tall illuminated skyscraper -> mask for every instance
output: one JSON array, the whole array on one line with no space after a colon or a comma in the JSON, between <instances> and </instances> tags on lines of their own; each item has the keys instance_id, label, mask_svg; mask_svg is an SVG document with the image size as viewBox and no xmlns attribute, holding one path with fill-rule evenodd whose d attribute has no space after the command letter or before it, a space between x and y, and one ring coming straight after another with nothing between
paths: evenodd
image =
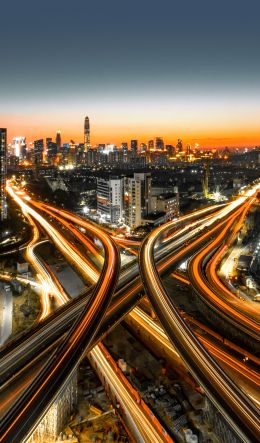
<instances>
[{"instance_id":1,"label":"tall illuminated skyscraper","mask_svg":"<svg viewBox=\"0 0 260 443\"><path fill-rule=\"evenodd\" d=\"M12 146L13 148L14 155L20 159L21 160L25 159L26 157L26 137L22 137L21 136L13 138Z\"/></svg>"},{"instance_id":2,"label":"tall illuminated skyscraper","mask_svg":"<svg viewBox=\"0 0 260 443\"><path fill-rule=\"evenodd\" d=\"M7 145L7 130L4 128L0 128L0 220L2 221L6 219L7 217L6 191L6 167Z\"/></svg>"},{"instance_id":3,"label":"tall illuminated skyscraper","mask_svg":"<svg viewBox=\"0 0 260 443\"><path fill-rule=\"evenodd\" d=\"M87 116L85 117L84 128L84 150L87 151L90 147L90 128L89 117Z\"/></svg>"}]
</instances>

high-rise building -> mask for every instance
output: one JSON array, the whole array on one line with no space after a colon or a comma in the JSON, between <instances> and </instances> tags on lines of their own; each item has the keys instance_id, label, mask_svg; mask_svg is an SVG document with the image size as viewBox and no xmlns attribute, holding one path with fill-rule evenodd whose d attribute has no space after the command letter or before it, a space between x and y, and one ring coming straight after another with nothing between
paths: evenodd
<instances>
[{"instance_id":1,"label":"high-rise building","mask_svg":"<svg viewBox=\"0 0 260 443\"><path fill-rule=\"evenodd\" d=\"M147 145L145 143L141 143L140 146L140 152L141 154L146 152L147 150Z\"/></svg>"},{"instance_id":2,"label":"high-rise building","mask_svg":"<svg viewBox=\"0 0 260 443\"><path fill-rule=\"evenodd\" d=\"M137 154L138 152L138 141L136 140L131 140L131 153L133 154Z\"/></svg>"},{"instance_id":3,"label":"high-rise building","mask_svg":"<svg viewBox=\"0 0 260 443\"><path fill-rule=\"evenodd\" d=\"M7 148L7 130L4 128L0 128L0 220L2 221L6 219L7 215L6 193L6 176Z\"/></svg>"},{"instance_id":4,"label":"high-rise building","mask_svg":"<svg viewBox=\"0 0 260 443\"><path fill-rule=\"evenodd\" d=\"M52 143L52 139L51 137L47 137L46 140L44 148L44 152L43 155L44 161L48 161L49 162L48 154L49 144L50 143Z\"/></svg>"},{"instance_id":5,"label":"high-rise building","mask_svg":"<svg viewBox=\"0 0 260 443\"><path fill-rule=\"evenodd\" d=\"M48 141L47 148L47 159L50 164L54 165L57 160L57 156L58 152L57 143L53 142L51 139ZM46 140L47 142L47 139Z\"/></svg>"},{"instance_id":6,"label":"high-rise building","mask_svg":"<svg viewBox=\"0 0 260 443\"><path fill-rule=\"evenodd\" d=\"M57 149L60 150L61 148L61 133L59 129L56 134L56 139Z\"/></svg>"},{"instance_id":7,"label":"high-rise building","mask_svg":"<svg viewBox=\"0 0 260 443\"><path fill-rule=\"evenodd\" d=\"M134 173L134 179L141 182L141 217L143 217L147 215L147 214L151 212L151 174L149 173Z\"/></svg>"},{"instance_id":8,"label":"high-rise building","mask_svg":"<svg viewBox=\"0 0 260 443\"><path fill-rule=\"evenodd\" d=\"M128 152L128 143L126 142L122 142L121 147L123 154L125 154L125 156Z\"/></svg>"},{"instance_id":9,"label":"high-rise building","mask_svg":"<svg viewBox=\"0 0 260 443\"><path fill-rule=\"evenodd\" d=\"M154 140L149 140L148 143L148 151L154 150Z\"/></svg>"},{"instance_id":10,"label":"high-rise building","mask_svg":"<svg viewBox=\"0 0 260 443\"><path fill-rule=\"evenodd\" d=\"M175 154L175 147L174 149L173 145L166 145L166 149L168 157L170 158L174 156Z\"/></svg>"},{"instance_id":11,"label":"high-rise building","mask_svg":"<svg viewBox=\"0 0 260 443\"><path fill-rule=\"evenodd\" d=\"M178 142L176 146L176 152L178 153L182 153L183 151L183 144L181 139L178 139Z\"/></svg>"},{"instance_id":12,"label":"high-rise building","mask_svg":"<svg viewBox=\"0 0 260 443\"><path fill-rule=\"evenodd\" d=\"M44 139L34 140L34 163L37 164L41 164L43 160L44 143Z\"/></svg>"},{"instance_id":13,"label":"high-rise building","mask_svg":"<svg viewBox=\"0 0 260 443\"><path fill-rule=\"evenodd\" d=\"M141 225L143 217L147 216L151 211L151 173L134 173L134 177L124 177L124 217L126 225L133 229Z\"/></svg>"},{"instance_id":14,"label":"high-rise building","mask_svg":"<svg viewBox=\"0 0 260 443\"><path fill-rule=\"evenodd\" d=\"M102 178L97 178L97 210L100 215L108 222L113 224L119 222L123 215L123 179L116 177L111 177L106 179Z\"/></svg>"},{"instance_id":15,"label":"high-rise building","mask_svg":"<svg viewBox=\"0 0 260 443\"><path fill-rule=\"evenodd\" d=\"M162 138L160 137L156 137L155 141L155 145L156 149L157 150L161 151L164 150L164 142Z\"/></svg>"},{"instance_id":16,"label":"high-rise building","mask_svg":"<svg viewBox=\"0 0 260 443\"><path fill-rule=\"evenodd\" d=\"M98 160L99 153L97 149L89 148L87 152L85 154L85 160L87 165L90 166L95 165Z\"/></svg>"},{"instance_id":17,"label":"high-rise building","mask_svg":"<svg viewBox=\"0 0 260 443\"><path fill-rule=\"evenodd\" d=\"M79 144L78 144L76 149L77 153L76 154L77 160L77 164L83 164L85 161L84 144L85 143L81 143Z\"/></svg>"},{"instance_id":18,"label":"high-rise building","mask_svg":"<svg viewBox=\"0 0 260 443\"><path fill-rule=\"evenodd\" d=\"M126 225L133 229L141 225L141 185L140 181L135 180L135 178L131 177L124 177L124 220Z\"/></svg>"},{"instance_id":19,"label":"high-rise building","mask_svg":"<svg viewBox=\"0 0 260 443\"><path fill-rule=\"evenodd\" d=\"M104 144L99 144L98 147L98 152L103 153L105 151L106 147L106 145Z\"/></svg>"},{"instance_id":20,"label":"high-rise building","mask_svg":"<svg viewBox=\"0 0 260 443\"><path fill-rule=\"evenodd\" d=\"M52 137L47 137L46 140L46 149L48 149L50 141L51 143L52 141Z\"/></svg>"},{"instance_id":21,"label":"high-rise building","mask_svg":"<svg viewBox=\"0 0 260 443\"><path fill-rule=\"evenodd\" d=\"M187 144L186 149L186 155L189 156L190 156L192 152L191 145L189 144Z\"/></svg>"},{"instance_id":22,"label":"high-rise building","mask_svg":"<svg viewBox=\"0 0 260 443\"><path fill-rule=\"evenodd\" d=\"M26 158L26 137L18 136L20 137L17 137L13 138L12 142L13 154L21 160L27 159Z\"/></svg>"},{"instance_id":23,"label":"high-rise building","mask_svg":"<svg viewBox=\"0 0 260 443\"><path fill-rule=\"evenodd\" d=\"M87 116L85 117L84 126L84 148L86 152L91 146L90 143L90 128L89 117Z\"/></svg>"}]
</instances>

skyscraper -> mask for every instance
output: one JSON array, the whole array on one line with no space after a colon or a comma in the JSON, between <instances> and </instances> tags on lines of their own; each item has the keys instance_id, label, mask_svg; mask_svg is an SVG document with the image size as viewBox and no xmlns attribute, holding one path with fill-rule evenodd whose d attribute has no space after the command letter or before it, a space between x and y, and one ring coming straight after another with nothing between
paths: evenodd
<instances>
[{"instance_id":1,"label":"skyscraper","mask_svg":"<svg viewBox=\"0 0 260 443\"><path fill-rule=\"evenodd\" d=\"M189 144L187 144L186 149L186 155L189 156L190 155L192 150L191 149L191 145Z\"/></svg>"},{"instance_id":2,"label":"skyscraper","mask_svg":"<svg viewBox=\"0 0 260 443\"><path fill-rule=\"evenodd\" d=\"M13 151L15 156L19 158L19 160L22 160L26 158L26 137L22 137L21 136L13 138L12 145Z\"/></svg>"},{"instance_id":3,"label":"skyscraper","mask_svg":"<svg viewBox=\"0 0 260 443\"><path fill-rule=\"evenodd\" d=\"M6 168L7 146L7 130L4 128L0 128L0 220L3 221L7 216L6 192Z\"/></svg>"},{"instance_id":4,"label":"skyscraper","mask_svg":"<svg viewBox=\"0 0 260 443\"><path fill-rule=\"evenodd\" d=\"M133 177L124 177L124 220L126 225L133 229L141 225L141 182Z\"/></svg>"},{"instance_id":5,"label":"skyscraper","mask_svg":"<svg viewBox=\"0 0 260 443\"><path fill-rule=\"evenodd\" d=\"M89 117L87 116L85 117L84 128L84 148L86 152L90 147L90 128Z\"/></svg>"},{"instance_id":6,"label":"skyscraper","mask_svg":"<svg viewBox=\"0 0 260 443\"><path fill-rule=\"evenodd\" d=\"M137 227L141 225L143 217L147 216L151 211L151 173L134 173L134 177L124 177L124 213L125 223L132 229Z\"/></svg>"},{"instance_id":7,"label":"skyscraper","mask_svg":"<svg viewBox=\"0 0 260 443\"><path fill-rule=\"evenodd\" d=\"M147 145L145 143L141 143L140 146L140 153L145 153L147 150Z\"/></svg>"},{"instance_id":8,"label":"skyscraper","mask_svg":"<svg viewBox=\"0 0 260 443\"><path fill-rule=\"evenodd\" d=\"M131 151L133 154L137 154L138 152L138 141L136 140L131 140Z\"/></svg>"},{"instance_id":9,"label":"skyscraper","mask_svg":"<svg viewBox=\"0 0 260 443\"><path fill-rule=\"evenodd\" d=\"M141 216L143 217L147 215L151 212L151 173L138 173L134 172L134 178L136 181L140 181L141 187L141 201L140 199L141 207Z\"/></svg>"},{"instance_id":10,"label":"skyscraper","mask_svg":"<svg viewBox=\"0 0 260 443\"><path fill-rule=\"evenodd\" d=\"M123 202L123 179L116 177L111 177L107 178L97 178L97 210L102 217L109 223L118 223L121 218L122 220Z\"/></svg>"},{"instance_id":11,"label":"skyscraper","mask_svg":"<svg viewBox=\"0 0 260 443\"><path fill-rule=\"evenodd\" d=\"M155 141L155 145L156 149L157 150L161 151L164 150L164 142L162 138L160 137L156 137Z\"/></svg>"},{"instance_id":12,"label":"skyscraper","mask_svg":"<svg viewBox=\"0 0 260 443\"><path fill-rule=\"evenodd\" d=\"M181 139L178 139L178 142L176 146L176 152L179 153L183 152L183 144Z\"/></svg>"},{"instance_id":13,"label":"skyscraper","mask_svg":"<svg viewBox=\"0 0 260 443\"><path fill-rule=\"evenodd\" d=\"M125 154L125 156L128 152L128 143L126 142L122 142L121 146L123 154Z\"/></svg>"},{"instance_id":14,"label":"skyscraper","mask_svg":"<svg viewBox=\"0 0 260 443\"><path fill-rule=\"evenodd\" d=\"M166 145L166 148L165 146L167 153L168 157L173 157L175 154L175 147L172 146L174 145Z\"/></svg>"},{"instance_id":15,"label":"skyscraper","mask_svg":"<svg viewBox=\"0 0 260 443\"><path fill-rule=\"evenodd\" d=\"M56 139L57 149L60 150L61 146L61 134L60 130L58 130L56 135Z\"/></svg>"},{"instance_id":16,"label":"skyscraper","mask_svg":"<svg viewBox=\"0 0 260 443\"><path fill-rule=\"evenodd\" d=\"M57 143L54 142L50 140L48 141L47 154L47 159L50 164L55 164L57 157L58 150L57 147Z\"/></svg>"},{"instance_id":17,"label":"skyscraper","mask_svg":"<svg viewBox=\"0 0 260 443\"><path fill-rule=\"evenodd\" d=\"M154 150L154 140L149 140L148 143L148 151Z\"/></svg>"},{"instance_id":18,"label":"skyscraper","mask_svg":"<svg viewBox=\"0 0 260 443\"><path fill-rule=\"evenodd\" d=\"M44 142L44 140L43 139L39 139L34 141L34 163L37 164L37 165L42 163L43 161Z\"/></svg>"},{"instance_id":19,"label":"skyscraper","mask_svg":"<svg viewBox=\"0 0 260 443\"><path fill-rule=\"evenodd\" d=\"M52 142L52 137L47 137L46 140L46 147L47 151L49 147L49 143Z\"/></svg>"}]
</instances>

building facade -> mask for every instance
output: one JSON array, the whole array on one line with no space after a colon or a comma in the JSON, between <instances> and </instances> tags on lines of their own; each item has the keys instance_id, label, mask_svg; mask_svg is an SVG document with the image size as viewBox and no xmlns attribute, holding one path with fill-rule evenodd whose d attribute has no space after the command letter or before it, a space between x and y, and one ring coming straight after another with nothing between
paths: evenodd
<instances>
[{"instance_id":1,"label":"building facade","mask_svg":"<svg viewBox=\"0 0 260 443\"><path fill-rule=\"evenodd\" d=\"M160 137L156 137L155 142L155 146L156 150L163 151L164 149L164 142L162 138Z\"/></svg>"},{"instance_id":2,"label":"building facade","mask_svg":"<svg viewBox=\"0 0 260 443\"><path fill-rule=\"evenodd\" d=\"M44 141L43 139L39 139L34 141L34 163L37 164L42 164L43 160L44 145Z\"/></svg>"},{"instance_id":3,"label":"building facade","mask_svg":"<svg viewBox=\"0 0 260 443\"><path fill-rule=\"evenodd\" d=\"M56 142L58 150L62 149L61 148L61 132L58 130L56 134Z\"/></svg>"},{"instance_id":4,"label":"building facade","mask_svg":"<svg viewBox=\"0 0 260 443\"><path fill-rule=\"evenodd\" d=\"M122 142L121 147L123 154L126 155L128 154L128 143L126 142Z\"/></svg>"},{"instance_id":5,"label":"building facade","mask_svg":"<svg viewBox=\"0 0 260 443\"><path fill-rule=\"evenodd\" d=\"M123 215L123 179L116 177L115 178L111 177L106 179L102 178L97 178L97 211L104 220L105 221L112 224L116 224L122 219Z\"/></svg>"},{"instance_id":6,"label":"building facade","mask_svg":"<svg viewBox=\"0 0 260 443\"><path fill-rule=\"evenodd\" d=\"M52 164L50 165L55 165L56 161L57 163L57 158L58 150L57 143L52 141L50 138L47 144L46 142L47 148L47 157L48 163Z\"/></svg>"},{"instance_id":7,"label":"building facade","mask_svg":"<svg viewBox=\"0 0 260 443\"><path fill-rule=\"evenodd\" d=\"M2 221L6 219L7 217L7 213L6 192L6 179L7 157L7 130L4 128L0 128L0 220Z\"/></svg>"},{"instance_id":8,"label":"building facade","mask_svg":"<svg viewBox=\"0 0 260 443\"><path fill-rule=\"evenodd\" d=\"M131 145L130 149L132 154L135 155L137 155L138 151L138 141L136 140L131 140Z\"/></svg>"},{"instance_id":9,"label":"building facade","mask_svg":"<svg viewBox=\"0 0 260 443\"><path fill-rule=\"evenodd\" d=\"M157 213L164 213L165 215L165 221L168 221L173 219L174 218L179 216L179 201L178 194L160 194L162 195L152 196L151 200L152 204L152 212Z\"/></svg>"},{"instance_id":10,"label":"building facade","mask_svg":"<svg viewBox=\"0 0 260 443\"><path fill-rule=\"evenodd\" d=\"M12 143L13 155L15 155L20 160L25 160L26 158L26 137L15 137L14 139L13 137Z\"/></svg>"},{"instance_id":11,"label":"building facade","mask_svg":"<svg viewBox=\"0 0 260 443\"><path fill-rule=\"evenodd\" d=\"M125 224L131 228L129 229L134 229L142 224L142 218L151 212L151 173L134 173L133 177L124 177L124 216Z\"/></svg>"},{"instance_id":12,"label":"building facade","mask_svg":"<svg viewBox=\"0 0 260 443\"><path fill-rule=\"evenodd\" d=\"M124 219L125 223L130 229L134 229L141 225L141 182L133 177L125 177L124 180Z\"/></svg>"},{"instance_id":13,"label":"building facade","mask_svg":"<svg viewBox=\"0 0 260 443\"><path fill-rule=\"evenodd\" d=\"M135 180L140 182L141 190L141 217L143 217L147 215L147 214L151 212L151 174L149 173L134 173L134 178Z\"/></svg>"}]
</instances>

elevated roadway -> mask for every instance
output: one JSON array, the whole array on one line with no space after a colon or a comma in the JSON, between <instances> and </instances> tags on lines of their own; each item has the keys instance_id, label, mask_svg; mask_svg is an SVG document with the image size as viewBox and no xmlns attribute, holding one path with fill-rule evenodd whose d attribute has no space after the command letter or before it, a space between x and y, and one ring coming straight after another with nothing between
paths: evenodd
<instances>
[{"instance_id":1,"label":"elevated roadway","mask_svg":"<svg viewBox=\"0 0 260 443\"><path fill-rule=\"evenodd\" d=\"M194 376L233 429L238 437L243 441L258 441L260 437L259 414L257 409L241 391L209 354L201 343L193 333L181 316L175 305L172 297L168 294L163 285L156 267L154 256L155 243L172 225L169 223L154 230L144 241L141 247L139 258L140 271L146 292L159 319L170 340L175 346ZM255 189L249 191L245 198L240 198L226 207L215 219L215 225L199 238L188 245L184 245L181 251L177 253L175 257L176 263L185 257L208 238L214 235L228 223L233 223L240 216L247 201L254 194Z\"/></svg>"}]
</instances>

